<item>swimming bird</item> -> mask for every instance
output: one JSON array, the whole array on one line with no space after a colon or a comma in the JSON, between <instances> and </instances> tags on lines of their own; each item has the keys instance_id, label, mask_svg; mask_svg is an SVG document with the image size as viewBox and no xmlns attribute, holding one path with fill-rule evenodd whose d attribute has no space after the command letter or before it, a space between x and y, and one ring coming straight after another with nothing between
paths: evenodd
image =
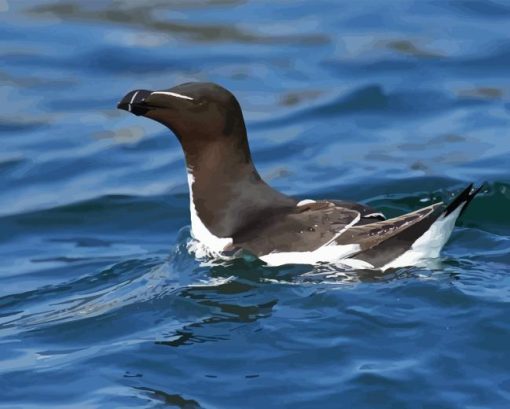
<instances>
[{"instance_id":1,"label":"swimming bird","mask_svg":"<svg viewBox=\"0 0 510 409\"><path fill-rule=\"evenodd\" d=\"M252 161L241 107L234 95L226 89L214 83L190 82L160 91L136 90L127 93L118 104L118 108L155 120L170 129L176 136L182 147L186 162L190 199L191 235L216 257L250 254L273 266L287 264L309 264L332 262L360 268L383 269L413 265L424 259L437 257L451 234L457 219L478 192L471 184L447 205L442 202L387 220L383 213L367 205L340 200L300 200L284 194L272 188L261 178Z\"/></svg>"}]
</instances>

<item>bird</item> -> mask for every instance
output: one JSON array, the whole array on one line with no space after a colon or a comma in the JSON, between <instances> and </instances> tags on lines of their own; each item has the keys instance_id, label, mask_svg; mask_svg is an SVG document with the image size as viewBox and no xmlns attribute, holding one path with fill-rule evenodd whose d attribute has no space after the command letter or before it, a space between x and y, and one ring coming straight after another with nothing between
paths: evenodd
<instances>
[{"instance_id":1,"label":"bird","mask_svg":"<svg viewBox=\"0 0 510 409\"><path fill-rule=\"evenodd\" d=\"M423 260L437 258L452 233L457 219L480 190L470 184L448 204L441 202L387 220L382 212L367 205L344 200L316 200L295 198L275 190L262 179L252 160L242 109L234 94L218 84L209 82L188 82L170 88L156 91L139 89L128 92L117 105L119 109L154 120L167 127L178 139L185 157L190 200L191 236L206 249L209 257L230 258L253 256L268 265L335 263L353 268L386 270L392 268L416 265Z\"/></svg>"}]
</instances>

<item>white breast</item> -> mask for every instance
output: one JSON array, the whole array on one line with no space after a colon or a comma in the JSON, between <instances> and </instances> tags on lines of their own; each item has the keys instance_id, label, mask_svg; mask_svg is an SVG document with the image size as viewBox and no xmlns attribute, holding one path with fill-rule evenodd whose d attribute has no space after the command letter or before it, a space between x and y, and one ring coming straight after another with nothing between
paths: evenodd
<instances>
[{"instance_id":1,"label":"white breast","mask_svg":"<svg viewBox=\"0 0 510 409\"><path fill-rule=\"evenodd\" d=\"M204 246L207 253L220 253L227 247L231 245L233 241L232 238L220 238L211 233L201 220L197 212L193 198L193 191L192 187L195 179L190 169L187 174L188 180L190 199L191 233L192 237L196 240L203 246Z\"/></svg>"}]
</instances>

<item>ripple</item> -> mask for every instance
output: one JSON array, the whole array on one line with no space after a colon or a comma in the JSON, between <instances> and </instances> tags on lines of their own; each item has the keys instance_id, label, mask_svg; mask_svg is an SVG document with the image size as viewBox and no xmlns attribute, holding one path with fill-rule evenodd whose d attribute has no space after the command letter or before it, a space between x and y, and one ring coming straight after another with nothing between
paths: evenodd
<instances>
[{"instance_id":1,"label":"ripple","mask_svg":"<svg viewBox=\"0 0 510 409\"><path fill-rule=\"evenodd\" d=\"M441 54L430 51L425 50L418 46L413 42L409 40L392 40L385 43L386 47L392 50L402 54L409 55L422 58L435 58L442 57Z\"/></svg>"},{"instance_id":2,"label":"ripple","mask_svg":"<svg viewBox=\"0 0 510 409\"><path fill-rule=\"evenodd\" d=\"M476 104L483 104L483 100L460 100L444 93L429 91L413 91L387 92L379 85L368 85L354 90L335 99L308 107L275 119L259 121L255 123L254 128L271 128L290 124L297 121L301 122L309 120L331 116L337 117L349 114L357 114L365 116L377 114L387 116L398 115L401 120L408 120L417 116L422 117L436 112L454 109L464 106L470 106Z\"/></svg>"},{"instance_id":3,"label":"ripple","mask_svg":"<svg viewBox=\"0 0 510 409\"><path fill-rule=\"evenodd\" d=\"M478 1L480 0L469 1L461 0L463 1L458 1L451 4L445 4L438 1L439 6L450 8L467 15L473 17L493 19L494 18L507 18L510 14L510 7L501 3L493 1Z\"/></svg>"},{"instance_id":4,"label":"ripple","mask_svg":"<svg viewBox=\"0 0 510 409\"><path fill-rule=\"evenodd\" d=\"M181 396L177 394L170 394L160 390L157 390L146 387L135 387L135 389L139 390L152 399L162 402L167 405L169 405L181 408L192 409L199 409L203 407L196 401L192 399L186 399Z\"/></svg>"},{"instance_id":5,"label":"ripple","mask_svg":"<svg viewBox=\"0 0 510 409\"><path fill-rule=\"evenodd\" d=\"M133 6L126 8L112 8L108 5L102 9L91 9L80 6L75 3L60 2L30 8L27 13L43 18L47 14L61 18L74 18L80 20L105 21L111 23L120 23L141 26L145 28L184 37L188 40L200 42L212 42L233 41L241 43L278 44L287 44L312 45L323 44L328 42L327 36L319 34L277 35L272 36L254 33L233 24L212 24L208 23L194 24L178 21L163 20L158 17L158 13L143 6Z\"/></svg>"}]
</instances>

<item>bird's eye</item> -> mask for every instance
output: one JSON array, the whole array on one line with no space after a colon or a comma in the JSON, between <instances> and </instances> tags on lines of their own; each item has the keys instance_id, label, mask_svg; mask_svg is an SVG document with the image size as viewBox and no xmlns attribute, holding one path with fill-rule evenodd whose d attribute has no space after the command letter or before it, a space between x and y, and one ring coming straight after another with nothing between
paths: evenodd
<instances>
[{"instance_id":1,"label":"bird's eye","mask_svg":"<svg viewBox=\"0 0 510 409\"><path fill-rule=\"evenodd\" d=\"M198 106L204 106L206 103L207 102L205 98L200 98L196 100L195 101L195 105Z\"/></svg>"}]
</instances>

